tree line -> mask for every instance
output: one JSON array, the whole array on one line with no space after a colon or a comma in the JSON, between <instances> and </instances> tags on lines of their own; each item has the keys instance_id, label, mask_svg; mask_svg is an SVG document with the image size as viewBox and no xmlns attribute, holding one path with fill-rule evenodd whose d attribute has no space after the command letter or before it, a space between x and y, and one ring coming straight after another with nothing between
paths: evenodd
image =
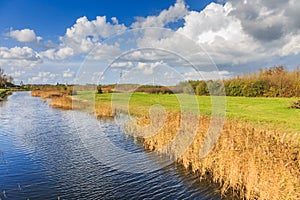
<instances>
[{"instance_id":1,"label":"tree line","mask_svg":"<svg viewBox=\"0 0 300 200\"><path fill-rule=\"evenodd\" d=\"M210 91L220 90L225 86L226 95L231 96L259 97L300 97L300 72L299 68L292 71L288 71L286 67L282 66L275 66L270 68L260 69L257 73L240 75L236 77L220 81L205 81L201 80L195 81L187 81L192 87L197 95L210 95ZM223 82L223 84L220 83Z\"/></svg>"},{"instance_id":2,"label":"tree line","mask_svg":"<svg viewBox=\"0 0 300 200\"><path fill-rule=\"evenodd\" d=\"M151 94L162 94L183 93L201 95L221 95L224 90L227 96L263 97L300 97L300 72L299 68L289 72L285 66L275 66L269 68L259 69L259 71L255 73L241 75L223 80L210 80L206 81L202 80L192 80L180 83L175 86L164 86L148 85L126 84L118 85L117 89L114 85L97 86L98 93L119 92L134 92L141 92Z\"/></svg>"}]
</instances>

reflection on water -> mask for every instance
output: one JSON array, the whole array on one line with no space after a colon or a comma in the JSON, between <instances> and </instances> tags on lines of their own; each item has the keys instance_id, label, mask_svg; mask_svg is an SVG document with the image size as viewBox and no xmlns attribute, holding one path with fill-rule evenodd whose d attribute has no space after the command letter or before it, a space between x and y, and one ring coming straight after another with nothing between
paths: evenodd
<instances>
[{"instance_id":1,"label":"reflection on water","mask_svg":"<svg viewBox=\"0 0 300 200\"><path fill-rule=\"evenodd\" d=\"M130 153L146 154L140 164L145 168L149 167L149 158L138 143L134 142L130 137L123 135L115 124L109 121L97 121L101 128L89 129L85 128L94 118L88 117L87 114L74 111L63 111L50 108L39 98L32 98L28 92L19 92L12 95L0 106L0 199L58 199L104 199L141 199L145 198L156 199L220 199L219 194L214 192L214 187L198 181L197 177L188 173L183 169L175 165L171 165L146 173L130 173L121 171L114 167L112 161L116 161L119 155L110 155L104 159L111 161L108 166L92 154L93 149L82 140L82 135L92 135L94 141L101 139L96 137L104 134L108 135L112 143ZM74 115L83 117L74 124ZM119 165L120 160L114 164ZM128 163L134 162L127 159Z\"/></svg>"}]
</instances>

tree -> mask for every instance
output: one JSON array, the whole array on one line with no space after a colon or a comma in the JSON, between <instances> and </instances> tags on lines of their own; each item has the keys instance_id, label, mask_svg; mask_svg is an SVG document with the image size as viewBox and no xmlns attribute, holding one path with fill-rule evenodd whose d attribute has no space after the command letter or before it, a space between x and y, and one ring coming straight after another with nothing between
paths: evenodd
<instances>
[{"instance_id":1,"label":"tree","mask_svg":"<svg viewBox=\"0 0 300 200\"><path fill-rule=\"evenodd\" d=\"M196 95L209 95L209 91L205 81L200 81L198 85L196 87Z\"/></svg>"},{"instance_id":2,"label":"tree","mask_svg":"<svg viewBox=\"0 0 300 200\"><path fill-rule=\"evenodd\" d=\"M5 74L3 69L0 68L0 87L4 87L13 85L12 82L13 82L13 78L12 77Z\"/></svg>"}]
</instances>

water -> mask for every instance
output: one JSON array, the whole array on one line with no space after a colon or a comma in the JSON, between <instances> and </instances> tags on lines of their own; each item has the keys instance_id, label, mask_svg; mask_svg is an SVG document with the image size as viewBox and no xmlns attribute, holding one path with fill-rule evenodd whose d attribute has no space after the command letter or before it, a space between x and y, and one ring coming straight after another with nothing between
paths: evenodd
<instances>
[{"instance_id":1,"label":"water","mask_svg":"<svg viewBox=\"0 0 300 200\"><path fill-rule=\"evenodd\" d=\"M93 154L94 148L82 136L91 135L92 141L101 141L105 134L114 145L130 153L136 153L143 155L140 164L145 168L154 167L149 164L149 160L156 158L147 157L148 153L144 152L140 144L136 142L130 137L126 137L112 121L98 121L85 113L77 111L65 111L49 108L47 103L38 98L31 97L29 92L19 92L9 96L8 100L0 104L0 110L0 199L120 199L220 199L220 195L216 191L216 187L204 182L200 182L196 176L190 174L184 169L174 164L155 169L147 173L133 173L126 171L118 170L118 166L125 165L116 159L121 155L105 154L105 159L110 161L109 165ZM91 127L91 122L97 124L99 128ZM80 120L74 120L74 116L80 117ZM131 163L131 159L125 162Z\"/></svg>"}]
</instances>

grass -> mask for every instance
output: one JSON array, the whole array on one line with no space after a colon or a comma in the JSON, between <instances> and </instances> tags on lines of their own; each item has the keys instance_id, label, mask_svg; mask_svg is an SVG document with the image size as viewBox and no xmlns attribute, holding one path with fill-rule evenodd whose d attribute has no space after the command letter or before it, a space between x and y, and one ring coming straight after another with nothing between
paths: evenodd
<instances>
[{"instance_id":1,"label":"grass","mask_svg":"<svg viewBox=\"0 0 300 200\"><path fill-rule=\"evenodd\" d=\"M298 100L295 98L269 98L257 97L253 98L239 97L227 97L227 107L226 111L227 117L247 120L264 126L268 125L270 128L283 129L287 131L293 131L300 132L300 125L298 120L300 119L300 109L293 109L287 108L294 102Z\"/></svg>"},{"instance_id":2,"label":"grass","mask_svg":"<svg viewBox=\"0 0 300 200\"><path fill-rule=\"evenodd\" d=\"M255 125L267 127L273 129L279 129L290 132L300 132L300 124L298 120L300 119L300 109L293 109L287 108L293 103L299 99L293 98L275 98L253 97L226 97L226 117L232 119L238 119L255 123ZM187 108L191 111L195 110L199 105L200 112L202 116L211 116L211 96L197 96L198 106L193 100L193 96L181 94L176 95L172 94L170 95L134 93L131 97L125 95L129 94L120 93L114 94L109 93L103 94L96 94L80 91L76 97L80 99L86 99L95 100L95 104L101 104L106 106L111 104L112 98L114 104L125 106L127 104L126 99L129 100L129 109L131 114L140 116L143 115L147 115L151 106L157 104L163 106L168 111L175 112L179 112L183 109ZM186 102L182 108L180 107L179 98Z\"/></svg>"}]
</instances>

